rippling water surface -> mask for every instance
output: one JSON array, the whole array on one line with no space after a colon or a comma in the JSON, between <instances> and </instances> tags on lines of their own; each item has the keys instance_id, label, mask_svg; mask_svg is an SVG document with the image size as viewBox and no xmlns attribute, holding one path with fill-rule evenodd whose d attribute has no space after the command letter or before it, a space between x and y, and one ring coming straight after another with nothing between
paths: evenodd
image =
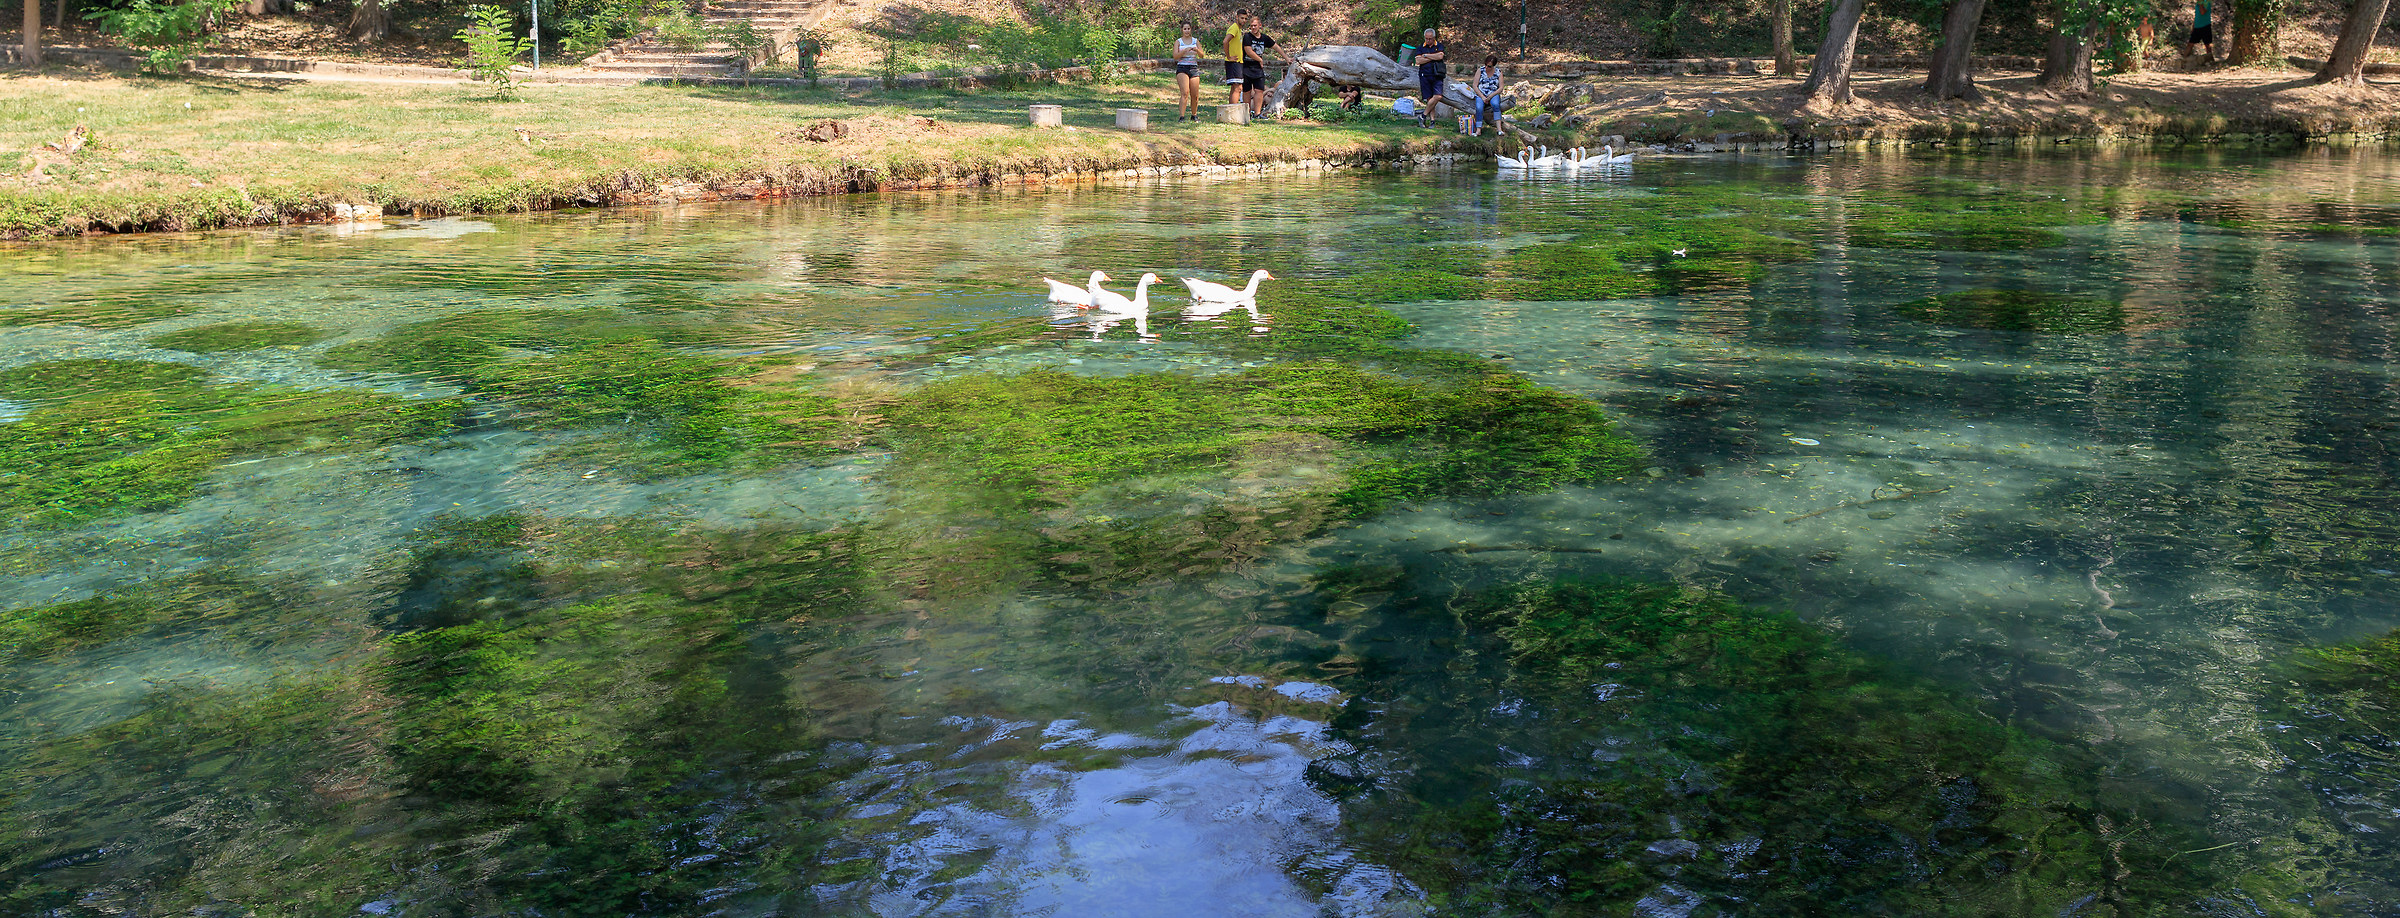
<instances>
[{"instance_id":1,"label":"rippling water surface","mask_svg":"<svg viewBox=\"0 0 2400 918\"><path fill-rule=\"evenodd\" d=\"M1829 913L2400 915L2400 766L2391 683L2327 681L2326 653L2400 629L2400 159L2319 151L2299 155L1788 158L1643 162L1630 177L1526 182L1467 172L836 199L18 245L0 268L0 902L23 914L1420 915ZM1683 668L1538 640L1541 621L1491 611L1560 582L1664 585L1771 623L1746 630L1907 705L1827 700L1746 680L1747 644ZM1599 405L1641 458L1546 479L1479 435L1527 420L1471 410L1452 432L1330 424L1384 377L1473 392L1515 377ZM1039 278L1166 276L1140 322L1047 305ZM1854 741L1967 765L1910 775L1844 774L1837 751L1761 772L1760 758ZM1186 312L1177 275L1232 279L1273 269L1255 307ZM1249 398L1287 378L1331 392L1297 415ZM1413 490L1356 491L1380 469L1448 468ZM1054 412L1082 438L1017 450ZM1242 432L1221 445L1176 445L1212 423Z\"/></svg>"}]
</instances>

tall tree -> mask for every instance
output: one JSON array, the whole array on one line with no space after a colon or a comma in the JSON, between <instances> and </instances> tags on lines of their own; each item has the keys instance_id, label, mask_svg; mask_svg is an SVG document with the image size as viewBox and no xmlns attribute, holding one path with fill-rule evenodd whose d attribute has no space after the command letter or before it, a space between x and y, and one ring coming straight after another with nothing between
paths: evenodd
<instances>
[{"instance_id":1,"label":"tall tree","mask_svg":"<svg viewBox=\"0 0 2400 918\"><path fill-rule=\"evenodd\" d=\"M1791 0L1775 0L1773 15L1773 34L1775 65L1775 76L1790 77L1796 75L1796 59L1793 46L1793 36Z\"/></svg>"},{"instance_id":2,"label":"tall tree","mask_svg":"<svg viewBox=\"0 0 2400 918\"><path fill-rule=\"evenodd\" d=\"M23 39L23 60L27 67L39 66L41 62L40 31L42 26L41 19L41 0L24 0Z\"/></svg>"},{"instance_id":3,"label":"tall tree","mask_svg":"<svg viewBox=\"0 0 2400 918\"><path fill-rule=\"evenodd\" d=\"M1981 96L1973 82L1971 57L1975 35L1987 0L1954 0L1945 18L1941 45L1935 52L1925 90L1936 99L1957 99L1980 100Z\"/></svg>"},{"instance_id":4,"label":"tall tree","mask_svg":"<svg viewBox=\"0 0 2400 918\"><path fill-rule=\"evenodd\" d=\"M2233 0L2230 4L2233 15L2233 33L2230 62L2236 65L2272 64L2280 52L2278 35L2288 0Z\"/></svg>"},{"instance_id":5,"label":"tall tree","mask_svg":"<svg viewBox=\"0 0 2400 918\"><path fill-rule=\"evenodd\" d=\"M2327 61L2311 80L2315 83L2340 82L2353 85L2362 83L2367 55L2386 16L2390 0L2355 0Z\"/></svg>"},{"instance_id":6,"label":"tall tree","mask_svg":"<svg viewBox=\"0 0 2400 918\"><path fill-rule=\"evenodd\" d=\"M358 41L379 42L385 40L391 31L390 16L381 0L358 0L348 27L349 36Z\"/></svg>"},{"instance_id":7,"label":"tall tree","mask_svg":"<svg viewBox=\"0 0 2400 918\"><path fill-rule=\"evenodd\" d=\"M2063 14L2048 41L2044 61L2037 83L2044 88L2061 93L2086 93L2093 88L2094 44L2102 28L2102 20L2097 16L2087 19L2079 29Z\"/></svg>"},{"instance_id":8,"label":"tall tree","mask_svg":"<svg viewBox=\"0 0 2400 918\"><path fill-rule=\"evenodd\" d=\"M1812 63L1812 72L1800 88L1810 106L1845 106L1854 101L1851 86L1855 47L1864 0L1838 0L1832 9L1825 37Z\"/></svg>"}]
</instances>

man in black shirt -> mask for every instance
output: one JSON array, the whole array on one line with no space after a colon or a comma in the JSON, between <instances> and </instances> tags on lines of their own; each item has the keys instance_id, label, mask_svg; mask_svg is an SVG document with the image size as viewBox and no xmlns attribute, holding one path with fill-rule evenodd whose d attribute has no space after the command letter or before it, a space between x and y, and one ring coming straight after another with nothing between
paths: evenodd
<instances>
[{"instance_id":1,"label":"man in black shirt","mask_svg":"<svg viewBox=\"0 0 2400 918\"><path fill-rule=\"evenodd\" d=\"M1249 98L1253 118L1261 115L1266 96L1265 89L1267 56L1273 52L1276 42L1263 31L1263 21L1254 14L1249 17L1244 31L1246 42L1244 68L1244 87Z\"/></svg>"},{"instance_id":2,"label":"man in black shirt","mask_svg":"<svg viewBox=\"0 0 2400 918\"><path fill-rule=\"evenodd\" d=\"M1417 65L1421 101L1417 113L1420 127L1430 124L1433 102L1442 96L1446 77L1445 44L1440 40L1438 29L1430 28L1424 30L1421 44L1413 59Z\"/></svg>"}]
</instances>

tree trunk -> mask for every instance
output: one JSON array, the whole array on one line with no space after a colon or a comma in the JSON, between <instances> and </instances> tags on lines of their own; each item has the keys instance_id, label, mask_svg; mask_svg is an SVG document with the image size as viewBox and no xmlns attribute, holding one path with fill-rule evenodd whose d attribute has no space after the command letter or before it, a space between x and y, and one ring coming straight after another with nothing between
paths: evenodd
<instances>
[{"instance_id":1,"label":"tree trunk","mask_svg":"<svg viewBox=\"0 0 2400 918\"><path fill-rule=\"evenodd\" d=\"M1313 93L1312 83L1329 83L1339 86L1355 86L1415 96L1417 85L1416 69L1399 64L1376 49L1357 46L1313 46L1295 55L1282 80L1269 90L1258 117L1268 119ZM1440 119L1470 112L1473 92L1466 84L1445 79L1442 96L1435 100L1433 116Z\"/></svg>"},{"instance_id":2,"label":"tree trunk","mask_svg":"<svg viewBox=\"0 0 2400 918\"><path fill-rule=\"evenodd\" d=\"M2077 31L2068 31L2069 23L2061 22L2049 39L2042 69L2037 81L2043 88L2059 93L2089 93L2093 87L2094 42L2101 28L2099 17L2094 16Z\"/></svg>"},{"instance_id":3,"label":"tree trunk","mask_svg":"<svg viewBox=\"0 0 2400 918\"><path fill-rule=\"evenodd\" d=\"M1975 36L1987 0L1954 0L1945 18L1941 46L1936 50L1924 89L1936 99L1953 99L1980 100L1981 96L1973 82L1971 55Z\"/></svg>"},{"instance_id":4,"label":"tree trunk","mask_svg":"<svg viewBox=\"0 0 2400 918\"><path fill-rule=\"evenodd\" d=\"M2312 79L2313 83L2341 82L2352 85L2363 84L2363 72L2367 57L2387 12L2389 0L2355 0L2326 63Z\"/></svg>"},{"instance_id":5,"label":"tree trunk","mask_svg":"<svg viewBox=\"0 0 2400 918\"><path fill-rule=\"evenodd\" d=\"M381 42L387 38L391 30L390 17L381 0L359 0L348 27L348 35L355 40L369 42Z\"/></svg>"},{"instance_id":6,"label":"tree trunk","mask_svg":"<svg viewBox=\"0 0 2400 918\"><path fill-rule=\"evenodd\" d=\"M2275 59L2280 53L2278 35L2287 0L2235 0L2231 4L2234 21L2230 63L2239 66L2280 64Z\"/></svg>"},{"instance_id":7,"label":"tree trunk","mask_svg":"<svg viewBox=\"0 0 2400 918\"><path fill-rule=\"evenodd\" d=\"M1855 101L1850 87L1859 22L1863 12L1863 0L1839 0L1832 11L1826 35L1812 63L1812 72L1801 88L1809 106L1845 106Z\"/></svg>"},{"instance_id":8,"label":"tree trunk","mask_svg":"<svg viewBox=\"0 0 2400 918\"><path fill-rule=\"evenodd\" d=\"M24 0L23 37L23 61L27 67L38 67L41 63L40 32L42 27L41 18L41 0Z\"/></svg>"},{"instance_id":9,"label":"tree trunk","mask_svg":"<svg viewBox=\"0 0 2400 918\"><path fill-rule=\"evenodd\" d=\"M51 28L54 32L63 32L64 22L67 17L68 8L73 0L59 0L54 10Z\"/></svg>"},{"instance_id":10,"label":"tree trunk","mask_svg":"<svg viewBox=\"0 0 2400 918\"><path fill-rule=\"evenodd\" d=\"M1796 75L1796 62L1793 45L1791 0L1776 0L1773 15L1773 34L1775 65L1775 75L1781 77L1791 77Z\"/></svg>"}]
</instances>

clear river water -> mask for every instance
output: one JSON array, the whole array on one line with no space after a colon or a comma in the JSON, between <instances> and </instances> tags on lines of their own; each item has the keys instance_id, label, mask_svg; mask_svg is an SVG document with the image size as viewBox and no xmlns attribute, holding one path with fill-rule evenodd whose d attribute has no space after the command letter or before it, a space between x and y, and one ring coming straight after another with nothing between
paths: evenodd
<instances>
[{"instance_id":1,"label":"clear river water","mask_svg":"<svg viewBox=\"0 0 2400 918\"><path fill-rule=\"evenodd\" d=\"M1630 174L1520 181L1469 169L838 198L33 243L0 248L0 912L16 914L1119 916L1984 914L2400 915L2400 689L2339 662L2400 626L2400 160L2377 152L2155 155L2064 150L2034 154L1644 160ZM1145 271L1165 277L1139 320L1045 303L1042 276L1078 283L1095 268L1126 292ZM1268 268L1254 307L1188 309L1179 275L1237 282Z\"/></svg>"}]
</instances>

